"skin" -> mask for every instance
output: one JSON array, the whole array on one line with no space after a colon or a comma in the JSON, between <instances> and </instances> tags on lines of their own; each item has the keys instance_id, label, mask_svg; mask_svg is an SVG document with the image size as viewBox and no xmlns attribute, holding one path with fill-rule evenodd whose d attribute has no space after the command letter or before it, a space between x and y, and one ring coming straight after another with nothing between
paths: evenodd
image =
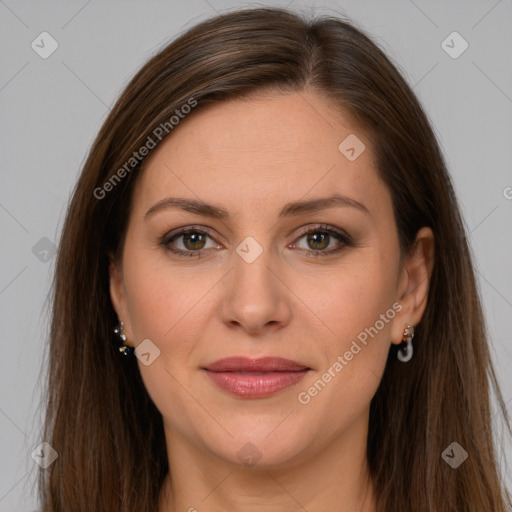
<instances>
[{"instance_id":1,"label":"skin","mask_svg":"<svg viewBox=\"0 0 512 512\"><path fill-rule=\"evenodd\" d=\"M376 510L365 456L370 402L380 382L391 343L400 344L406 323L417 325L425 309L433 261L433 233L428 227L419 230L415 247L400 266L400 252L390 193L377 174L372 151L364 132L323 97L311 90L287 94L275 93L214 104L189 116L163 141L148 160L134 194L122 259L110 265L112 301L130 345L136 346L148 337L161 353L148 367L137 360L147 391L163 416L171 479L167 478L160 492L159 512L232 510L280 512L305 509L311 512L328 510L372 512ZM237 355L256 357L272 355L295 360L311 368L302 381L270 397L254 399L236 397L218 388L200 368L218 359ZM299 402L298 393L306 391L346 352L357 335L374 324L396 302L402 308L307 405ZM346 205L279 218L278 213L287 202L328 197L337 192L363 204L368 212ZM227 209L230 218L218 219L174 208L161 209L145 217L146 212L159 201L170 196L200 200ZM320 224L346 231L356 246L345 246L332 235L327 242L310 241L298 228L318 228L312 232L325 233ZM207 237L186 242L182 235L166 247L160 242L164 235L190 225L210 230ZM337 148L349 134L355 134L367 147L355 161L349 161ZM248 235L255 239L264 252L249 264L235 250ZM245 465L236 453L252 442L260 458L254 466ZM169 246L190 252L203 248L205 252L197 258L174 255ZM307 251L319 253L341 245L341 251L322 257L307 257Z\"/></svg>"}]
</instances>

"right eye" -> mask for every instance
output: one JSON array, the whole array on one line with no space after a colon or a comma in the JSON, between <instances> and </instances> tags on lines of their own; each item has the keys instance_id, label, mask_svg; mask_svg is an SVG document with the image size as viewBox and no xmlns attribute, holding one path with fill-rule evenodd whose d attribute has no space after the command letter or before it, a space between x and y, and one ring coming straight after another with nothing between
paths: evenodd
<instances>
[{"instance_id":1,"label":"right eye","mask_svg":"<svg viewBox=\"0 0 512 512\"><path fill-rule=\"evenodd\" d=\"M213 240L208 232L194 227L190 227L188 228L181 228L180 230L169 233L162 240L160 244L173 253L187 257L199 257L210 248L206 247L207 239ZM218 244L213 243L212 248L219 248ZM181 245L182 248L176 247L176 245ZM175 243L179 240L178 244Z\"/></svg>"}]
</instances>

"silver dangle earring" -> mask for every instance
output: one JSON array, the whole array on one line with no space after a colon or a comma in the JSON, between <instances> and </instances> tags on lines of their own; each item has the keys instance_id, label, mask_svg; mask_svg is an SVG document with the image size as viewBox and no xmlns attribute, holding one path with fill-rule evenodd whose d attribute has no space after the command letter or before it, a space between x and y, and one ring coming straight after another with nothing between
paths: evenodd
<instances>
[{"instance_id":1,"label":"silver dangle earring","mask_svg":"<svg viewBox=\"0 0 512 512\"><path fill-rule=\"evenodd\" d=\"M404 332L401 345L399 347L397 354L397 358L402 362L406 362L410 361L413 355L413 345L412 341L414 336L415 331L414 326L407 323Z\"/></svg>"},{"instance_id":2,"label":"silver dangle earring","mask_svg":"<svg viewBox=\"0 0 512 512\"><path fill-rule=\"evenodd\" d=\"M115 327L114 332L116 334L120 341L120 345L118 348L119 352L125 356L128 356L134 353L134 348L127 345L125 343L127 339L126 335L123 332L123 322L119 322L119 324Z\"/></svg>"}]
</instances>

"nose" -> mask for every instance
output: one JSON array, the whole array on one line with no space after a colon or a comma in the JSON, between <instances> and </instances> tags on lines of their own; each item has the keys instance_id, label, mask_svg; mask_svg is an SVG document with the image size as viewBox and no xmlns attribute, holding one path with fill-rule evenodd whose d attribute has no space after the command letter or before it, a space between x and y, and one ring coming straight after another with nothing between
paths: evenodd
<instances>
[{"instance_id":1,"label":"nose","mask_svg":"<svg viewBox=\"0 0 512 512\"><path fill-rule=\"evenodd\" d=\"M224 281L224 295L221 304L221 314L224 324L231 328L244 330L251 335L265 334L266 332L279 330L289 323L291 316L290 290L287 285L283 272L284 268L278 261L272 261L272 253L265 249L254 261L249 262L237 254L234 255L234 267Z\"/></svg>"}]
</instances>

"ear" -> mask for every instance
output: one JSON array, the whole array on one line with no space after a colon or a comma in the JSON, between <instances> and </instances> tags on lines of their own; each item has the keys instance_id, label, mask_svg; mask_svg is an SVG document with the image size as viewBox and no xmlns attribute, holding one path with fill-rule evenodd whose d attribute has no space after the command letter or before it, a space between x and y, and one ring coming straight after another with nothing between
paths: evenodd
<instances>
[{"instance_id":1,"label":"ear","mask_svg":"<svg viewBox=\"0 0 512 512\"><path fill-rule=\"evenodd\" d=\"M432 230L428 227L423 227L418 231L415 242L405 261L401 272L397 289L397 300L403 307L393 320L392 333L392 343L397 344L401 343L406 323L416 326L420 321L426 308L431 277L434 264L434 236Z\"/></svg>"},{"instance_id":2,"label":"ear","mask_svg":"<svg viewBox=\"0 0 512 512\"><path fill-rule=\"evenodd\" d=\"M115 259L111 250L108 254L109 260L109 280L111 301L118 318L118 320L123 322L123 331L126 335L128 341L132 339L131 332L131 325L128 313L126 294L123 276L122 264ZM130 345L127 341L125 345Z\"/></svg>"}]
</instances>

